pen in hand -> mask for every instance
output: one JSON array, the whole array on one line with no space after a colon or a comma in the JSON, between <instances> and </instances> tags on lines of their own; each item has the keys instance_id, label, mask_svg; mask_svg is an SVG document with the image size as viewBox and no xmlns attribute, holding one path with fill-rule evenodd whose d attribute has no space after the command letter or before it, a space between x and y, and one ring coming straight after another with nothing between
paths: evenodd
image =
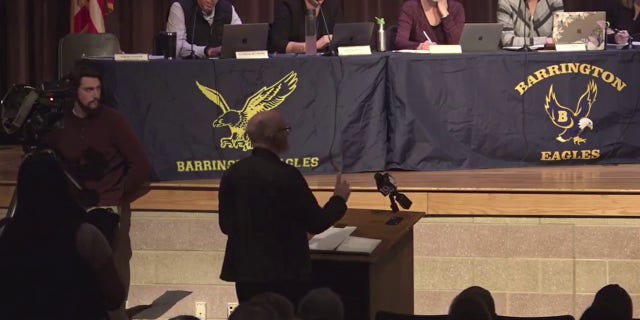
<instances>
[{"instance_id":1,"label":"pen in hand","mask_svg":"<svg viewBox=\"0 0 640 320\"><path fill-rule=\"evenodd\" d=\"M427 40L427 41L432 42L433 42L430 38L426 32L426 31L423 30L423 34Z\"/></svg>"}]
</instances>

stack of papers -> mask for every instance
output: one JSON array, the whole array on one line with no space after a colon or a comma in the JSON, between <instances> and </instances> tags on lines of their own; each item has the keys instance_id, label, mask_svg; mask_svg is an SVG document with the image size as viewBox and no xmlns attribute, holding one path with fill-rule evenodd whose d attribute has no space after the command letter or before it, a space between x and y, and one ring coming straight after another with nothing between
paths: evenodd
<instances>
[{"instance_id":1,"label":"stack of papers","mask_svg":"<svg viewBox=\"0 0 640 320\"><path fill-rule=\"evenodd\" d=\"M377 246L381 241L380 239L376 239L366 238L361 237L349 236L345 241L340 244L336 250L342 252L360 252L371 253Z\"/></svg>"},{"instance_id":2,"label":"stack of papers","mask_svg":"<svg viewBox=\"0 0 640 320\"><path fill-rule=\"evenodd\" d=\"M373 239L360 237L350 236L357 227L352 226L348 226L343 228L332 227L321 233L316 235L308 241L310 250L323 251L354 252L367 253L371 253L381 241L380 239Z\"/></svg>"}]
</instances>

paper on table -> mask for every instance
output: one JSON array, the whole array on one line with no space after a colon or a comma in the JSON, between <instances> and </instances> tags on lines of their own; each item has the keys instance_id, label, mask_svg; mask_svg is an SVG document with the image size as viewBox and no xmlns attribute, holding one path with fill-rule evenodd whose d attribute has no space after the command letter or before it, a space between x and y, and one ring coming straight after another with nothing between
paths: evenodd
<instances>
[{"instance_id":1,"label":"paper on table","mask_svg":"<svg viewBox=\"0 0 640 320\"><path fill-rule=\"evenodd\" d=\"M349 236L346 240L341 243L336 250L343 252L356 252L371 253L377 246L381 241L380 239L376 239L366 238L361 237Z\"/></svg>"},{"instance_id":2,"label":"paper on table","mask_svg":"<svg viewBox=\"0 0 640 320\"><path fill-rule=\"evenodd\" d=\"M423 54L427 54L431 52L428 50L406 49L402 49L400 50L395 50L392 52L407 53L412 53Z\"/></svg>"},{"instance_id":3,"label":"paper on table","mask_svg":"<svg viewBox=\"0 0 640 320\"><path fill-rule=\"evenodd\" d=\"M516 51L521 49L525 46L506 46L502 47L503 50ZM529 49L534 50L538 50L544 48L544 45L531 45L530 47L529 45Z\"/></svg>"},{"instance_id":4,"label":"paper on table","mask_svg":"<svg viewBox=\"0 0 640 320\"><path fill-rule=\"evenodd\" d=\"M331 251L336 249L343 241L349 237L349 235L357 228L354 226L348 226L341 228L331 227L323 232L312 237L309 241L309 248L312 250L327 250Z\"/></svg>"}]
</instances>

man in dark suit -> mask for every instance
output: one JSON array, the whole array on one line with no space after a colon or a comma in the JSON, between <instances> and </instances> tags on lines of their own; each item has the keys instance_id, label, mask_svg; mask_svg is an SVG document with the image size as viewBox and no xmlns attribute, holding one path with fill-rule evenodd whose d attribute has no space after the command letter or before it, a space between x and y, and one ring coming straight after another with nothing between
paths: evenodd
<instances>
[{"instance_id":1,"label":"man in dark suit","mask_svg":"<svg viewBox=\"0 0 640 320\"><path fill-rule=\"evenodd\" d=\"M320 207L303 176L296 168L281 161L280 156L288 150L288 136L291 130L280 112L274 110L256 114L248 123L247 132L253 146L252 154L233 165L221 178L219 194L219 222L222 232L228 235L225 255L221 273L221 280L235 282L237 296L240 302L246 301L257 294L265 292L275 292L283 295L296 304L310 288L311 272L311 262L308 244L308 234L320 233L342 218L347 209L346 202L350 194L350 185L337 174L334 194L324 206Z\"/></svg>"}]
</instances>

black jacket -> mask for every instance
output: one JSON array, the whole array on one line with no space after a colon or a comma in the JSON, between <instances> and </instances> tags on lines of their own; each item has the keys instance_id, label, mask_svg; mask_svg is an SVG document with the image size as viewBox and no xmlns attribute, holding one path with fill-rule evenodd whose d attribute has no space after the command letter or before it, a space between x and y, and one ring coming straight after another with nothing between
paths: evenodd
<instances>
[{"instance_id":1,"label":"black jacket","mask_svg":"<svg viewBox=\"0 0 640 320\"><path fill-rule=\"evenodd\" d=\"M286 280L301 281L308 280L311 274L311 263L308 245L307 233L320 233L332 225L342 217L347 209L345 201L337 195L333 197L321 208L300 172L294 167L283 162L273 153L265 149L255 148L250 156L234 164L223 176L220 183L219 198L219 222L222 232L228 235L225 255L220 278L226 281L238 281L263 283Z\"/></svg>"},{"instance_id":2,"label":"black jacket","mask_svg":"<svg viewBox=\"0 0 640 320\"><path fill-rule=\"evenodd\" d=\"M296 42L305 42L305 15L306 9L305 0L276 0L274 10L274 20L271 25L269 39L269 52L276 52L285 53L286 49L287 43L291 41ZM332 34L335 23L342 22L343 18L342 13L342 4L341 0L326 0L322 5L322 10L326 19L327 27L326 29L321 14L317 18L317 34L318 38L324 35Z\"/></svg>"}]
</instances>

